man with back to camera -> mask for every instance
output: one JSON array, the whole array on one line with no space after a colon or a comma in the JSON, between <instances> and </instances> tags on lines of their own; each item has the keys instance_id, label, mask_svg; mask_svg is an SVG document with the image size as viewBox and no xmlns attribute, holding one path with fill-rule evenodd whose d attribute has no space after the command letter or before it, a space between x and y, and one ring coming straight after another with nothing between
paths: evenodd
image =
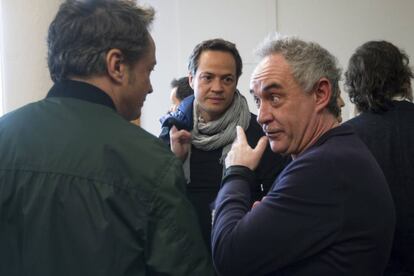
<instances>
[{"instance_id":1,"label":"man with back to camera","mask_svg":"<svg viewBox=\"0 0 414 276\"><path fill-rule=\"evenodd\" d=\"M237 84L242 71L242 61L235 44L222 39L211 39L202 42L195 47L190 57L188 66L190 84L194 91L194 96L188 97L181 103L177 110L164 120L160 137L166 142L171 144L172 151L184 161L184 169L188 180L187 188L188 194L197 212L205 241L210 246L212 215L213 203L218 191L223 173L223 162L236 136L234 129L236 125L240 125L245 130L249 144L255 145L263 133L256 120L256 116L250 113L246 99L237 89ZM289 160L277 154L272 153L268 147L255 173L254 191L252 201L260 199L267 191L277 175Z\"/></svg>"},{"instance_id":2,"label":"man with back to camera","mask_svg":"<svg viewBox=\"0 0 414 276\"><path fill-rule=\"evenodd\" d=\"M63 3L49 28L48 39L48 66L54 84L44 100L27 105L0 118L0 275L54 275L214 275L210 259L204 244L193 208L185 194L185 181L180 161L155 137L128 121L139 117L147 94L153 92L149 76L155 65L155 44L148 30L155 11L136 6L135 1L117 0L84 1L68 0Z\"/></svg>"},{"instance_id":3,"label":"man with back to camera","mask_svg":"<svg viewBox=\"0 0 414 276\"><path fill-rule=\"evenodd\" d=\"M345 74L345 89L348 93L351 102L355 104L360 114L344 124L352 126L354 130L371 151L382 169L387 180L396 208L396 225L393 244L389 261L384 275L414 275L414 166L414 108L411 81L413 77L413 72L409 65L409 58L407 54L391 43L386 41L369 41L358 47L350 59L348 68Z\"/></svg>"},{"instance_id":4,"label":"man with back to camera","mask_svg":"<svg viewBox=\"0 0 414 276\"><path fill-rule=\"evenodd\" d=\"M217 271L222 275L342 275L365 276L382 274L389 256L395 220L393 203L382 171L367 148L349 126L340 126L337 118L339 114L338 100L340 72L335 58L318 44L294 38L276 38L265 42L259 51L261 59L251 78L251 91L259 108L258 120L267 136L262 138L254 149L246 143L244 131L238 127L236 140L226 159L226 170L221 189L216 200L216 211L212 234L212 244L213 260ZM249 203L253 173L268 142L274 152L291 155L293 160L279 175L266 197L252 209Z\"/></svg>"}]
</instances>

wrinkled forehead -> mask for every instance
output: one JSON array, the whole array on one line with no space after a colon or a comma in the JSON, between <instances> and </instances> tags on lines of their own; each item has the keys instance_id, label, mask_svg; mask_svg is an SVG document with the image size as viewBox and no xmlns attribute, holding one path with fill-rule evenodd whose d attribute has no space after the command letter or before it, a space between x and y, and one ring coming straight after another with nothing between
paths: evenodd
<instances>
[{"instance_id":1,"label":"wrinkled forehead","mask_svg":"<svg viewBox=\"0 0 414 276\"><path fill-rule=\"evenodd\" d=\"M263 58L254 69L251 75L250 82L250 89L253 89L253 86L257 85L258 82L262 79L263 79L263 75L265 74L266 70L266 68L269 68L270 64L270 57L268 56L264 58Z\"/></svg>"},{"instance_id":2,"label":"wrinkled forehead","mask_svg":"<svg viewBox=\"0 0 414 276\"><path fill-rule=\"evenodd\" d=\"M269 82L275 81L282 81L287 76L286 74L290 73L290 68L283 56L279 54L267 56L262 59L255 68L251 76L250 81L250 89L255 90L259 89L265 85Z\"/></svg>"}]
</instances>

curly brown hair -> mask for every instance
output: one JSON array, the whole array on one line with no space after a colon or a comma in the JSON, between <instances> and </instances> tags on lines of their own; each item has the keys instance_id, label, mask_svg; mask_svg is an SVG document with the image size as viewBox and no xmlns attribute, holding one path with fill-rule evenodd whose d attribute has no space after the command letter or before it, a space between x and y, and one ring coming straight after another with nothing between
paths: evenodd
<instances>
[{"instance_id":1,"label":"curly brown hair","mask_svg":"<svg viewBox=\"0 0 414 276\"><path fill-rule=\"evenodd\" d=\"M392 105L392 101L395 96L399 96L412 101L413 99L411 84L411 80L413 77L413 72L409 65L409 58L407 54L388 41L370 41L358 47L350 59L348 69L345 73L345 89L348 93L351 102L355 104L360 113L368 111L378 113L388 110Z\"/></svg>"}]
</instances>

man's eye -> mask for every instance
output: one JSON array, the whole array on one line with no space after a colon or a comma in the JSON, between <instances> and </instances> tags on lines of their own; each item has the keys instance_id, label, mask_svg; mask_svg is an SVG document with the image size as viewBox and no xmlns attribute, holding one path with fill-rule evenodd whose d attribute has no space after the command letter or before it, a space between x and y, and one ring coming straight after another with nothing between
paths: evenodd
<instances>
[{"instance_id":1,"label":"man's eye","mask_svg":"<svg viewBox=\"0 0 414 276\"><path fill-rule=\"evenodd\" d=\"M276 95L272 95L271 97L271 101L273 104L277 104L279 102L280 98Z\"/></svg>"},{"instance_id":2,"label":"man's eye","mask_svg":"<svg viewBox=\"0 0 414 276\"><path fill-rule=\"evenodd\" d=\"M227 84L232 84L234 81L235 80L231 77L227 77L224 79L224 83Z\"/></svg>"},{"instance_id":3,"label":"man's eye","mask_svg":"<svg viewBox=\"0 0 414 276\"><path fill-rule=\"evenodd\" d=\"M202 80L207 81L211 80L213 78L211 76L207 75L202 75L201 78Z\"/></svg>"},{"instance_id":4,"label":"man's eye","mask_svg":"<svg viewBox=\"0 0 414 276\"><path fill-rule=\"evenodd\" d=\"M255 96L254 98L254 102L255 102L257 108L260 108L260 103L261 103L259 98Z\"/></svg>"}]
</instances>

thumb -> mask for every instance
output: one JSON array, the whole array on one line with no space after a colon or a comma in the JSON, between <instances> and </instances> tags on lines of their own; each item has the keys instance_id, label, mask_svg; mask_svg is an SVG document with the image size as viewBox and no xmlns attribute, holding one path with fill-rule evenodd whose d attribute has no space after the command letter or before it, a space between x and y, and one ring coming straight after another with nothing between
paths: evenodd
<instances>
[{"instance_id":1,"label":"thumb","mask_svg":"<svg viewBox=\"0 0 414 276\"><path fill-rule=\"evenodd\" d=\"M258 142L254 150L256 153L260 154L260 156L263 154L267 146L268 138L266 136L262 136Z\"/></svg>"},{"instance_id":2,"label":"thumb","mask_svg":"<svg viewBox=\"0 0 414 276\"><path fill-rule=\"evenodd\" d=\"M252 209L261 203L261 201L255 201L252 206Z\"/></svg>"},{"instance_id":3,"label":"thumb","mask_svg":"<svg viewBox=\"0 0 414 276\"><path fill-rule=\"evenodd\" d=\"M238 126L236 126L237 136L236 138L238 142L246 142L246 136L244 131L242 127Z\"/></svg>"},{"instance_id":4,"label":"thumb","mask_svg":"<svg viewBox=\"0 0 414 276\"><path fill-rule=\"evenodd\" d=\"M170 130L170 136L176 133L178 130L175 125L173 125Z\"/></svg>"}]
</instances>

